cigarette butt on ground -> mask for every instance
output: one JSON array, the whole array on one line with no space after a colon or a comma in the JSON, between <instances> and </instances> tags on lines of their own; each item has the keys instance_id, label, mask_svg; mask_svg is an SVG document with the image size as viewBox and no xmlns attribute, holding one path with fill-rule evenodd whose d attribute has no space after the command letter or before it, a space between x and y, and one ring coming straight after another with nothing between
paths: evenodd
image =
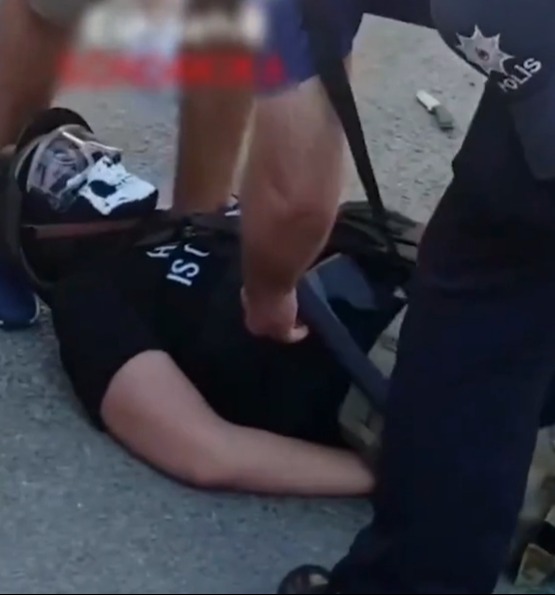
<instances>
[{"instance_id":1,"label":"cigarette butt on ground","mask_svg":"<svg viewBox=\"0 0 555 595\"><path fill-rule=\"evenodd\" d=\"M426 91L424 90L419 90L416 95L417 100L434 118L440 129L445 131L452 130L455 126L455 122L453 117L449 110L436 98Z\"/></svg>"}]
</instances>

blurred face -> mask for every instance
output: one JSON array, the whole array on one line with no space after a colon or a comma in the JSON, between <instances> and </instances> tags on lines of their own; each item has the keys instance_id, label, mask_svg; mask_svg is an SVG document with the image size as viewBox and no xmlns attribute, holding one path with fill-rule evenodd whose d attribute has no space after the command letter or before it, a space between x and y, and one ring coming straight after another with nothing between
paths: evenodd
<instances>
[{"instance_id":1,"label":"blurred face","mask_svg":"<svg viewBox=\"0 0 555 595\"><path fill-rule=\"evenodd\" d=\"M62 278L85 262L122 244L126 233L137 224L137 219L116 220L98 215L94 220L81 222L66 216L67 212L79 204L79 191L83 183L89 183L88 174L90 168L103 158L113 159L116 163L120 158L120 152L115 148L101 143L85 128L73 125L60 127L48 134L34 140L22 151L16 176L23 193L33 193L47 201L52 215L51 223L35 225L30 233L29 224L22 229L22 245L28 262L37 277L51 281Z\"/></svg>"},{"instance_id":2,"label":"blurred face","mask_svg":"<svg viewBox=\"0 0 555 595\"><path fill-rule=\"evenodd\" d=\"M53 108L40 113L22 133L15 154L10 154L10 173L12 190L3 202L5 224L2 230L12 258L18 258L35 284L40 286L43 280L55 281L75 270L132 246L137 233L137 223L143 225L155 211L158 192L156 186L126 168L121 150L99 140L78 113L62 108Z\"/></svg>"},{"instance_id":3,"label":"blurred face","mask_svg":"<svg viewBox=\"0 0 555 595\"><path fill-rule=\"evenodd\" d=\"M60 214L69 210L77 197L77 190L84 181L87 171L101 159L106 158L114 162L120 159L121 153L118 149L100 142L86 129L77 125L68 125L59 128L48 134L34 140L22 153L20 165L16 172L20 186L24 192L36 191L47 198L53 213Z\"/></svg>"},{"instance_id":4,"label":"blurred face","mask_svg":"<svg viewBox=\"0 0 555 595\"><path fill-rule=\"evenodd\" d=\"M22 152L16 174L21 190L25 193L32 193L47 202L51 215L51 223L37 226L36 234L39 239L68 238L82 238L109 232L128 229L135 225L136 220L111 218L110 206L103 203L104 197L108 199L124 180L125 169L119 172L121 153L118 149L100 142L85 128L75 125L66 125L32 141ZM75 222L83 218L83 212L79 210L81 203L87 208L93 207L99 210L91 221ZM100 167L101 174L91 178L92 167ZM82 215L75 216L75 209ZM84 186L92 190L83 191ZM98 192L98 205L95 200Z\"/></svg>"}]
</instances>

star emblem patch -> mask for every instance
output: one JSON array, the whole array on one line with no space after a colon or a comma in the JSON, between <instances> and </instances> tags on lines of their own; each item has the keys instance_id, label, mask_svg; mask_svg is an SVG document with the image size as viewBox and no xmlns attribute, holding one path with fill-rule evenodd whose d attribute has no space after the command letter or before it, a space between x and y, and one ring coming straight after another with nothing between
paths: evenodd
<instances>
[{"instance_id":1,"label":"star emblem patch","mask_svg":"<svg viewBox=\"0 0 555 595\"><path fill-rule=\"evenodd\" d=\"M489 76L493 71L507 76L504 63L508 60L515 57L500 50L500 34L490 37L485 36L476 25L472 37L467 37L457 34L459 42L456 48L463 53L468 61L477 66Z\"/></svg>"}]
</instances>

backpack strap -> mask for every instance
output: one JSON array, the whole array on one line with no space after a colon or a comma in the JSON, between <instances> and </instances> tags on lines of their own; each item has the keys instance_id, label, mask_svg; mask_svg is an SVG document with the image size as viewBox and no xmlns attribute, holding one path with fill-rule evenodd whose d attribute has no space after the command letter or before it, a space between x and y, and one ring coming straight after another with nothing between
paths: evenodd
<instances>
[{"instance_id":1,"label":"backpack strap","mask_svg":"<svg viewBox=\"0 0 555 595\"><path fill-rule=\"evenodd\" d=\"M318 75L344 130L371 212L372 223L362 218L359 229L366 233L366 240L373 245L374 250L382 248L392 264L407 266L407 258L400 254L396 243L406 237L409 227L403 217L387 211L384 205L369 154L354 94L340 49L338 35L326 0L301 0L306 28ZM345 327L330 309L326 299L318 289L318 283L313 270L303 278L298 289L300 315L320 336L353 380L350 395L362 394L366 398L370 412L374 411L381 414L385 411L387 397L387 380L370 360L367 354L363 352ZM371 242L371 228L378 231L377 242ZM412 268L410 256L408 268ZM391 299L395 299L392 291Z\"/></svg>"},{"instance_id":2,"label":"backpack strap","mask_svg":"<svg viewBox=\"0 0 555 595\"><path fill-rule=\"evenodd\" d=\"M310 327L316 331L326 346L335 356L336 361L349 373L352 381L366 396L376 410L381 411L385 408L387 388L387 381L354 340L348 330L334 313L326 297L321 290L321 283L316 270L312 270L303 277L298 286L298 296L299 302L302 307L302 318ZM344 279L348 283L354 279ZM345 274L353 274L352 270Z\"/></svg>"},{"instance_id":3,"label":"backpack strap","mask_svg":"<svg viewBox=\"0 0 555 595\"><path fill-rule=\"evenodd\" d=\"M327 0L301 0L303 15L310 44L317 71L329 99L342 125L353 157L357 172L363 186L368 202L372 208L376 223L380 226L387 249L393 256L397 256L397 249L390 233L388 217L381 195L369 154L353 90L341 54L336 28L328 8Z\"/></svg>"}]
</instances>

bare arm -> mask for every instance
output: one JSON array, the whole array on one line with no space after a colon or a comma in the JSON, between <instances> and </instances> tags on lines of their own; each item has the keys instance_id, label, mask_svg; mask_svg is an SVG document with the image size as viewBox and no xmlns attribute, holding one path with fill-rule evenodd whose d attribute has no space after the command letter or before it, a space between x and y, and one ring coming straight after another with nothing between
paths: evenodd
<instances>
[{"instance_id":1,"label":"bare arm","mask_svg":"<svg viewBox=\"0 0 555 595\"><path fill-rule=\"evenodd\" d=\"M244 283L249 296L286 294L295 288L298 281L320 252L328 237L335 220L340 196L344 145L342 129L318 80L313 79L278 97L260 99L254 116L253 137L241 196L244 251Z\"/></svg>"},{"instance_id":2,"label":"bare arm","mask_svg":"<svg viewBox=\"0 0 555 595\"><path fill-rule=\"evenodd\" d=\"M323 447L254 429L231 425L215 414L192 384L186 378L167 355L159 352L146 352L129 361L113 379L104 401L102 413L104 420L114 437L141 458L158 469L184 482L206 489L228 489L278 495L331 496L365 495L371 492L374 482L372 474L359 457L350 451Z\"/></svg>"}]
</instances>

